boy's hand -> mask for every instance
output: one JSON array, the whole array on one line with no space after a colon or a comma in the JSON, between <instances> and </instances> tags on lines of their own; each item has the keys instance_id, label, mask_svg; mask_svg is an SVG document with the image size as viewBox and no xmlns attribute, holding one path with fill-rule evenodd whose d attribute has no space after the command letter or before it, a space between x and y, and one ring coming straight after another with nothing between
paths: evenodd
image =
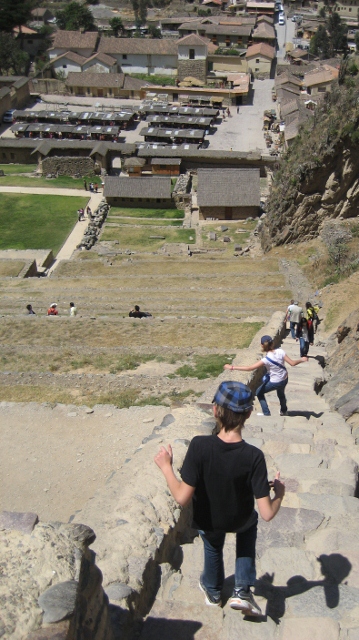
<instances>
[{"instance_id":1,"label":"boy's hand","mask_svg":"<svg viewBox=\"0 0 359 640\"><path fill-rule=\"evenodd\" d=\"M304 362L306 362L310 359L306 356L305 356L300 359Z\"/></svg>"},{"instance_id":2,"label":"boy's hand","mask_svg":"<svg viewBox=\"0 0 359 640\"><path fill-rule=\"evenodd\" d=\"M162 445L160 450L155 457L154 460L157 466L162 470L167 466L171 466L172 468L173 455L172 448L170 444L168 446L168 450L163 446Z\"/></svg>"},{"instance_id":3,"label":"boy's hand","mask_svg":"<svg viewBox=\"0 0 359 640\"><path fill-rule=\"evenodd\" d=\"M273 488L275 495L275 497L281 499L284 497L285 491L285 487L284 483L280 480L280 473L279 470L276 474L274 481L269 483L271 488Z\"/></svg>"},{"instance_id":4,"label":"boy's hand","mask_svg":"<svg viewBox=\"0 0 359 640\"><path fill-rule=\"evenodd\" d=\"M232 365L228 364L225 364L223 368L225 369L223 370L230 370L232 369Z\"/></svg>"}]
</instances>

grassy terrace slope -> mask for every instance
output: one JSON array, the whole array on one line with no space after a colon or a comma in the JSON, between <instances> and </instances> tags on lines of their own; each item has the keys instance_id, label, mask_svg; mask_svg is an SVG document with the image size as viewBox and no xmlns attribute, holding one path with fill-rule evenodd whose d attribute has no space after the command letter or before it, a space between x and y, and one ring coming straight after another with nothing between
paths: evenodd
<instances>
[{"instance_id":1,"label":"grassy terrace slope","mask_svg":"<svg viewBox=\"0 0 359 640\"><path fill-rule=\"evenodd\" d=\"M15 278L0 279L1 301L0 400L24 400L72 402L91 405L100 402L111 402L123 407L138 403L169 403L195 397L204 390L207 376L217 375L237 350L248 345L255 334L275 310L285 307L290 296L276 258L233 258L219 253L188 256L164 256L142 252L105 259L97 257L95 252L82 252L72 261L64 262L50 278L19 280ZM152 318L144 320L129 319L128 312L136 303L153 314ZM46 318L46 310L52 301L58 302L59 318ZM72 299L78 307L79 317L68 318L69 303ZM31 302L37 314L34 318L24 315L25 305Z\"/></svg>"}]
</instances>

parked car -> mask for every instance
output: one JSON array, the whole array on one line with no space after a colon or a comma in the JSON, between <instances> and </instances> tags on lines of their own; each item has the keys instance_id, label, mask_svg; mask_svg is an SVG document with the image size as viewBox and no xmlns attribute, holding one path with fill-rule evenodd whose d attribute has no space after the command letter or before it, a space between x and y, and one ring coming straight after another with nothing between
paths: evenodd
<instances>
[{"instance_id":1,"label":"parked car","mask_svg":"<svg viewBox=\"0 0 359 640\"><path fill-rule=\"evenodd\" d=\"M279 16L278 24L280 25L284 25L285 23L285 18L284 14Z\"/></svg>"},{"instance_id":2,"label":"parked car","mask_svg":"<svg viewBox=\"0 0 359 640\"><path fill-rule=\"evenodd\" d=\"M293 15L291 19L293 22L296 22L298 18L298 17L297 15Z\"/></svg>"},{"instance_id":3,"label":"parked car","mask_svg":"<svg viewBox=\"0 0 359 640\"><path fill-rule=\"evenodd\" d=\"M13 121L13 115L15 110L13 109L11 110L7 110L4 114L2 120L5 123L12 123Z\"/></svg>"}]
</instances>

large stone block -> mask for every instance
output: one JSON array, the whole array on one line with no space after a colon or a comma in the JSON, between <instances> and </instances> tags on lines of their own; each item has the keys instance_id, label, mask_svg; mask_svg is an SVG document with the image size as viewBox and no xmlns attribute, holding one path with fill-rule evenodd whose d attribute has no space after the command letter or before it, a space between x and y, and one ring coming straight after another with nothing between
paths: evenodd
<instances>
[{"instance_id":1,"label":"large stone block","mask_svg":"<svg viewBox=\"0 0 359 640\"><path fill-rule=\"evenodd\" d=\"M307 618L294 618L284 619L281 625L279 635L279 640L339 640L340 628L338 622L327 618L315 617L309 617Z\"/></svg>"}]
</instances>

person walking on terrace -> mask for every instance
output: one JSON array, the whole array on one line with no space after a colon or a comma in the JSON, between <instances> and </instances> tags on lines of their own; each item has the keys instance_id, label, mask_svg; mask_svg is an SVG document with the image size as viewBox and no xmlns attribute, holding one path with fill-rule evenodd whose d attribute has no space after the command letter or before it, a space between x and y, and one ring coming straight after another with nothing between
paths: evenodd
<instances>
[{"instance_id":1,"label":"person walking on terrace","mask_svg":"<svg viewBox=\"0 0 359 640\"><path fill-rule=\"evenodd\" d=\"M305 317L303 317L300 322L297 326L296 331L296 339L300 344L300 356L307 356L309 351L309 346L313 345L314 337L313 327Z\"/></svg>"},{"instance_id":2,"label":"person walking on terrace","mask_svg":"<svg viewBox=\"0 0 359 640\"><path fill-rule=\"evenodd\" d=\"M288 306L286 320L290 320L290 330L292 338L295 339L296 337L295 333L296 331L296 327L300 320L303 315L303 309L299 306L297 301L295 301Z\"/></svg>"},{"instance_id":3,"label":"person walking on terrace","mask_svg":"<svg viewBox=\"0 0 359 640\"><path fill-rule=\"evenodd\" d=\"M269 521L278 513L285 491L284 484L280 481L278 472L275 480L269 484L264 454L259 450L242 439L242 430L253 409L253 395L248 386L236 381L221 382L213 400L213 412L219 427L217 435L195 436L190 443L181 471L181 481L174 475L172 448L162 446L154 461L160 469L175 500L183 507L193 499L193 526L198 529L204 545L204 568L199 580L199 587L205 595L206 605L221 606L221 592L224 582L223 549L226 533L233 531L236 535L235 583L233 594L229 601L230 607L250 616L261 616L262 612L253 597L250 587L254 585L256 578L255 555L258 515L254 507L254 497L260 514L265 521ZM270 496L270 488L274 489L274 497Z\"/></svg>"},{"instance_id":4,"label":"person walking on terrace","mask_svg":"<svg viewBox=\"0 0 359 640\"><path fill-rule=\"evenodd\" d=\"M296 366L301 363L308 361L308 357L302 357L298 360L293 360L287 356L284 350L280 348L274 349L273 339L270 336L266 335L261 338L261 346L264 356L261 360L254 364L246 366L224 365L225 370L253 371L265 365L266 373L263 377L261 385L256 390L256 395L261 405L262 413L256 414L267 416L271 415L265 396L265 394L276 390L280 405L280 415L287 416L287 405L285 393L285 388L288 382L288 374L284 362L292 366Z\"/></svg>"}]
</instances>

